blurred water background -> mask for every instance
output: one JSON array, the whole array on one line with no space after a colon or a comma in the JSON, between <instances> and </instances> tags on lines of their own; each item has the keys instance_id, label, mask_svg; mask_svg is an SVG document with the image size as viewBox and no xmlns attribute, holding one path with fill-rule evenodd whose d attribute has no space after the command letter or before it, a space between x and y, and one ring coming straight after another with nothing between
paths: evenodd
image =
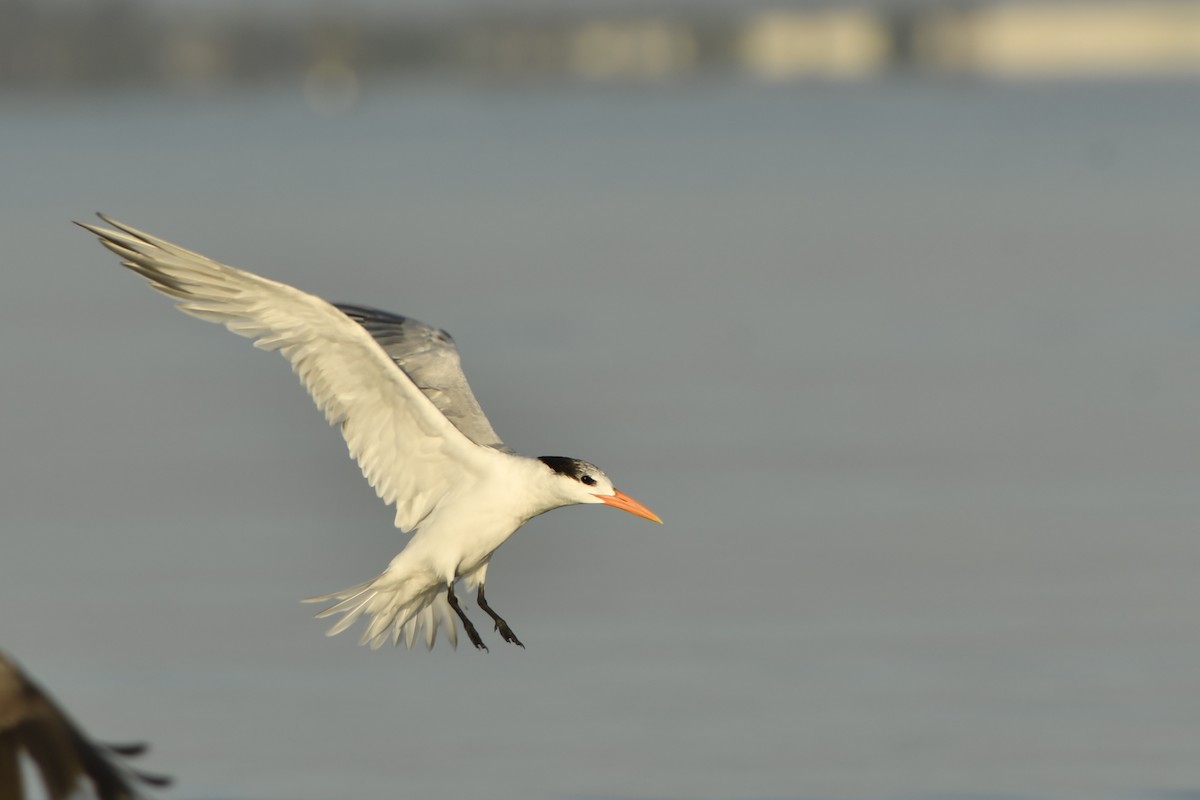
<instances>
[{"instance_id":1,"label":"blurred water background","mask_svg":"<svg viewBox=\"0 0 1200 800\"><path fill-rule=\"evenodd\" d=\"M0 96L0 542L0 640L99 738L152 740L150 768L177 776L170 798L637 798L1194 797L1200 789L1200 542L1200 224L1200 88L1186 70L1010 80L976 71L936 74L898 66L847 78L717 68L653 77L435 69L382 76L358 68L316 88L307 72L197 84L31 82ZM532 522L497 553L488 597L529 647L522 652L485 633L492 651L368 651L347 634L332 640L299 599L373 577L404 540L280 358L178 313L69 222L97 210L216 257L336 300L370 303L445 327L458 339L469 378L499 433L521 453L584 456L664 517L663 527L592 508L559 510ZM159 5L161 19L211 19L191 4Z\"/></svg>"}]
</instances>

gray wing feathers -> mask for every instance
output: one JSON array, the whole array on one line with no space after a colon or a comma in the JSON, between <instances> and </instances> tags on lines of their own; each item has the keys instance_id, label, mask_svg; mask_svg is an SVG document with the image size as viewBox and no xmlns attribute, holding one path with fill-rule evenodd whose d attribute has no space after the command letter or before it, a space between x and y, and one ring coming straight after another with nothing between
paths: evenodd
<instances>
[{"instance_id":1,"label":"gray wing feathers","mask_svg":"<svg viewBox=\"0 0 1200 800\"><path fill-rule=\"evenodd\" d=\"M122 260L124 265L149 280L155 289L176 299L178 308L196 317L225 325L229 330L254 340L256 347L282 352L330 423L339 426L350 451L371 485L386 503L396 505L396 526L411 531L465 475L483 467L482 453L491 452L470 442L395 364L366 331L327 302L289 286L228 266L103 216L117 231L82 224Z\"/></svg>"},{"instance_id":2,"label":"gray wing feathers","mask_svg":"<svg viewBox=\"0 0 1200 800\"><path fill-rule=\"evenodd\" d=\"M460 357L452 337L446 332L414 319L367 307L348 304L334 304L337 308L362 326L455 427L476 444L506 452L511 452L495 432L474 395L462 370Z\"/></svg>"}]
</instances>

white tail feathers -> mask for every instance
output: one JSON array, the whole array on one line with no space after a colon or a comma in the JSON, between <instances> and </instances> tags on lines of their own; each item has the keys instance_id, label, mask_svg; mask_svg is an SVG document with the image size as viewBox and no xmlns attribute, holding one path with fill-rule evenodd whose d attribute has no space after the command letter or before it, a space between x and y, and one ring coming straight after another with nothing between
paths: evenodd
<instances>
[{"instance_id":1,"label":"white tail feathers","mask_svg":"<svg viewBox=\"0 0 1200 800\"><path fill-rule=\"evenodd\" d=\"M412 580L397 580L394 575L384 574L372 580L328 595L306 599L302 602L338 602L316 615L318 619L342 614L341 618L326 633L333 636L349 628L365 613L371 618L358 641L360 645L369 644L372 649L379 649L390 637L397 646L402 638L409 649L423 630L423 640L428 650L435 644L438 629L443 628L452 647L457 647L457 631L452 610L448 602L446 589Z\"/></svg>"}]
</instances>

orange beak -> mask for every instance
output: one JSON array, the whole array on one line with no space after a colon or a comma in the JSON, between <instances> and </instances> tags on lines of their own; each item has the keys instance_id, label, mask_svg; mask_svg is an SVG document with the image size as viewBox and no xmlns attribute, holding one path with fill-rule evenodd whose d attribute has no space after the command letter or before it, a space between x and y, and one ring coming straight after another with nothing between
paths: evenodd
<instances>
[{"instance_id":1,"label":"orange beak","mask_svg":"<svg viewBox=\"0 0 1200 800\"><path fill-rule=\"evenodd\" d=\"M655 513L638 501L618 490L614 490L615 494L611 496L601 495L593 495L609 506L626 511L635 515L663 525L661 519Z\"/></svg>"}]
</instances>

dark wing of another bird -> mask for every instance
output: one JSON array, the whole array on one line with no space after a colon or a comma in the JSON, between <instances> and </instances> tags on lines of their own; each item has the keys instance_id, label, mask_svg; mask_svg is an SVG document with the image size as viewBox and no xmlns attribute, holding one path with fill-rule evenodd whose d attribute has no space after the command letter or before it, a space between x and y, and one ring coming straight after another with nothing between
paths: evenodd
<instances>
[{"instance_id":1,"label":"dark wing of another bird","mask_svg":"<svg viewBox=\"0 0 1200 800\"><path fill-rule=\"evenodd\" d=\"M98 800L133 800L139 796L132 784L139 782L149 786L164 787L171 783L169 778L135 770L119 762L114 756L134 757L145 751L145 745L104 745L91 742L69 716L13 661L0 652L0 797L18 800L23 796L21 771L18 757L23 750L37 767L50 800L64 800L74 795L83 776L90 780Z\"/></svg>"},{"instance_id":2,"label":"dark wing of another bird","mask_svg":"<svg viewBox=\"0 0 1200 800\"><path fill-rule=\"evenodd\" d=\"M334 304L337 308L363 327L428 398L456 428L475 444L506 452L511 452L494 431L473 393L462 370L460 357L452 337L446 332L416 320L369 307L347 304Z\"/></svg>"}]
</instances>

